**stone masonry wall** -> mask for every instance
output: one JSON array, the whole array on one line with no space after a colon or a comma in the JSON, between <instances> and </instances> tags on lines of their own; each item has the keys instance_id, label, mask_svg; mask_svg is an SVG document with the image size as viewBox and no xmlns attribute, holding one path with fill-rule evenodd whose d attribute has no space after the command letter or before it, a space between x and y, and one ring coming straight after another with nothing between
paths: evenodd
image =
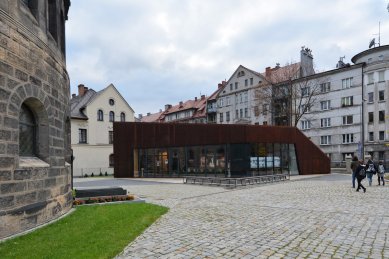
<instances>
[{"instance_id":1,"label":"stone masonry wall","mask_svg":"<svg viewBox=\"0 0 389 259\"><path fill-rule=\"evenodd\" d=\"M46 25L41 21L47 21L42 16L47 9L44 1L38 1L41 12L38 21L31 15L21 1L1 0L0 5L0 239L31 228L56 218L69 211L72 205L70 165L65 162L69 148L69 86L69 79L66 69L64 55L57 43L46 31ZM22 103L27 103L37 118L38 123L37 130L39 155L29 158L19 156L19 114Z\"/></svg>"}]
</instances>

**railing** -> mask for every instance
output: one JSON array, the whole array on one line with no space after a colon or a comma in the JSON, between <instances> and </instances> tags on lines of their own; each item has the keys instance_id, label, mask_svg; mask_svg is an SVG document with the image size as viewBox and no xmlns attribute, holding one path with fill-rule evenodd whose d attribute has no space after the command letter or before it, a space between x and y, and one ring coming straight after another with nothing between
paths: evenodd
<instances>
[{"instance_id":1,"label":"railing","mask_svg":"<svg viewBox=\"0 0 389 259\"><path fill-rule=\"evenodd\" d=\"M192 184L209 185L222 186L228 188L235 188L239 186L243 186L259 184L269 183L282 181L291 179L289 174L275 174L271 175L266 175L251 177L233 178L211 177L189 176L183 176L183 184Z\"/></svg>"},{"instance_id":2,"label":"railing","mask_svg":"<svg viewBox=\"0 0 389 259\"><path fill-rule=\"evenodd\" d=\"M91 177L93 173L93 176L108 176L106 175L112 176L114 172L114 168L112 167L101 167L99 168L75 168L73 169L73 173L74 177Z\"/></svg>"}]
</instances>

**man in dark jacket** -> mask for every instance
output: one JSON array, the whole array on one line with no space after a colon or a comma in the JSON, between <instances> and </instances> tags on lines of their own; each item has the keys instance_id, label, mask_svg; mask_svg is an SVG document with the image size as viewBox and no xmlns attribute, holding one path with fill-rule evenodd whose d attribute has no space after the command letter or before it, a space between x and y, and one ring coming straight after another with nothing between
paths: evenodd
<instances>
[{"instance_id":1,"label":"man in dark jacket","mask_svg":"<svg viewBox=\"0 0 389 259\"><path fill-rule=\"evenodd\" d=\"M362 180L366 177L366 167L363 163L363 160L360 160L359 163L359 165L356 170L356 176L358 185L356 191L359 192L359 189L362 188L364 192L366 192L366 188L361 184Z\"/></svg>"}]
</instances>

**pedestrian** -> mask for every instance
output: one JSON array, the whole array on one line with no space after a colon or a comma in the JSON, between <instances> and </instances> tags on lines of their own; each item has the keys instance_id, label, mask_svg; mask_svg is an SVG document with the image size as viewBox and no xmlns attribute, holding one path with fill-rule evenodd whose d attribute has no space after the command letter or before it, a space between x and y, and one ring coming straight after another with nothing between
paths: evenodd
<instances>
[{"instance_id":1,"label":"pedestrian","mask_svg":"<svg viewBox=\"0 0 389 259\"><path fill-rule=\"evenodd\" d=\"M370 158L369 158L366 164L366 174L368 181L370 187L372 184L372 179L373 175L375 175L377 170L375 165L372 159Z\"/></svg>"},{"instance_id":2,"label":"pedestrian","mask_svg":"<svg viewBox=\"0 0 389 259\"><path fill-rule=\"evenodd\" d=\"M366 167L363 163L363 160L361 160L360 159L359 164L356 170L356 177L358 185L356 191L359 192L359 189L363 189L364 192L366 192L366 188L361 183L364 178L366 178L366 170L365 172Z\"/></svg>"},{"instance_id":3,"label":"pedestrian","mask_svg":"<svg viewBox=\"0 0 389 259\"><path fill-rule=\"evenodd\" d=\"M383 161L379 161L377 176L378 176L378 185L380 185L380 180L382 180L382 184L384 187L385 183L384 175L385 173L385 168L383 164Z\"/></svg>"},{"instance_id":4,"label":"pedestrian","mask_svg":"<svg viewBox=\"0 0 389 259\"><path fill-rule=\"evenodd\" d=\"M350 167L352 171L352 188L355 188L356 172L356 170L359 164L358 157L356 156L354 156L351 163Z\"/></svg>"}]
</instances>

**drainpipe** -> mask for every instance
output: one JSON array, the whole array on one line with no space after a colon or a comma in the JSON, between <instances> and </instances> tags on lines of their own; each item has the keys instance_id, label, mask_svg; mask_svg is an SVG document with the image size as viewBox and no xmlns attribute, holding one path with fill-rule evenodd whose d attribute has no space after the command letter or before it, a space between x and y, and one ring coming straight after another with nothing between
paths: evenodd
<instances>
[{"instance_id":1,"label":"drainpipe","mask_svg":"<svg viewBox=\"0 0 389 259\"><path fill-rule=\"evenodd\" d=\"M361 102L362 108L361 121L362 125L361 140L361 148L362 158L364 161L365 157L365 136L364 127L365 129L364 122L364 104L365 100L364 95L364 67L366 63L363 63L362 68L362 98Z\"/></svg>"}]
</instances>

